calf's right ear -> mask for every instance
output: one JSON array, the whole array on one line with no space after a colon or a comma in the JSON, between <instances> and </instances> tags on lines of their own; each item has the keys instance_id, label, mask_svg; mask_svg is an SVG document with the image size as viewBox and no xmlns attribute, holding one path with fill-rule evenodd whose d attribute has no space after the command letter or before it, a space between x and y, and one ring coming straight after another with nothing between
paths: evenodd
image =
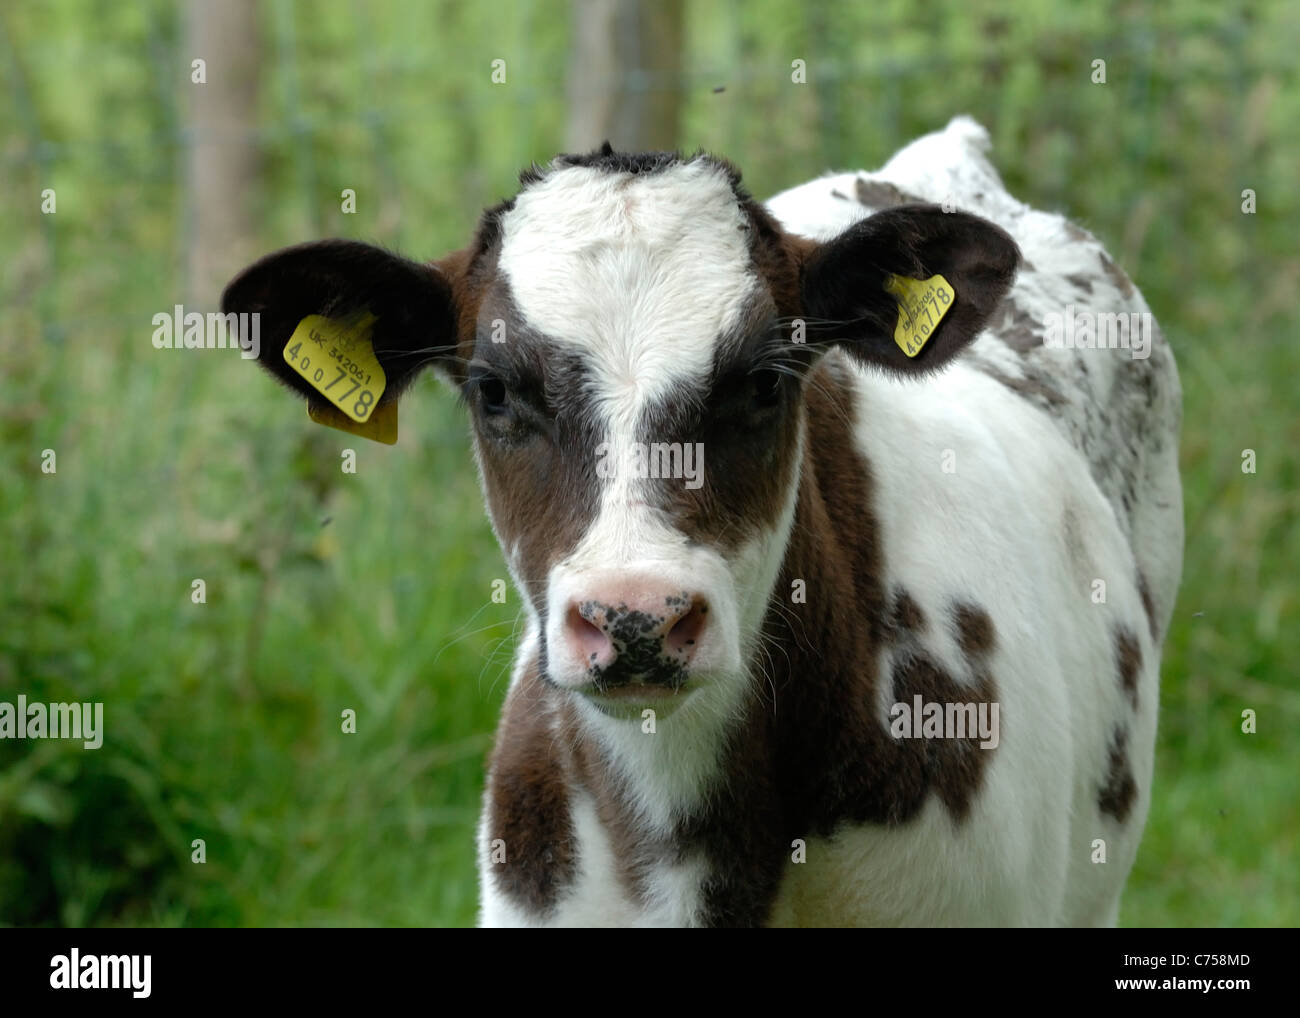
<instances>
[{"instance_id":1,"label":"calf's right ear","mask_svg":"<svg viewBox=\"0 0 1300 1018\"><path fill-rule=\"evenodd\" d=\"M223 314L259 314L260 344L258 363L284 384L306 397L313 408L328 407L329 400L285 360L285 347L304 318L315 315L342 322L372 321L370 337L374 355L387 380L376 406L392 403L423 368L431 365L453 374L456 361L456 318L450 281L431 265L418 263L371 245L349 240L334 239L302 244L269 254L240 273L227 287L220 302Z\"/></svg>"}]
</instances>

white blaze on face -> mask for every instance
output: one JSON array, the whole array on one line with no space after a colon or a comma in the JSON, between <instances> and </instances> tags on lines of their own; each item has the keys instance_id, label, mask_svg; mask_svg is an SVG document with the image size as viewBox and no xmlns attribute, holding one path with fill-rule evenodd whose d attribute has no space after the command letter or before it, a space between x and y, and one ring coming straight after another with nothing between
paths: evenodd
<instances>
[{"instance_id":1,"label":"white blaze on face","mask_svg":"<svg viewBox=\"0 0 1300 1018\"><path fill-rule=\"evenodd\" d=\"M639 175L582 167L561 168L522 192L502 221L503 238L499 266L527 323L552 340L584 352L596 376L597 394L609 413L625 419L646 401L667 396L674 382L707 378L717 338L735 324L758 282L749 260L747 222L724 170L702 160Z\"/></svg>"},{"instance_id":2,"label":"white blaze on face","mask_svg":"<svg viewBox=\"0 0 1300 1018\"><path fill-rule=\"evenodd\" d=\"M646 484L686 483L682 480L646 482L622 466L631 443L671 440L643 433L646 408L706 387L719 339L737 327L761 283L750 262L748 223L725 169L705 161L692 161L637 175L587 167L560 168L524 190L502 219L502 246L498 264L521 316L532 329L564 349L579 353L588 371L590 403L616 471L604 480L598 515L575 549L553 568L548 579L548 657L555 680L579 682L585 663L568 659L559 632L569 600L591 597L623 576L651 576L663 584L705 596L712 612L710 639L703 640L692 666L702 673L739 669L740 630L733 571L715 550L691 546L646 499ZM565 455L601 456L596 448L565 451ZM704 484L708 483L708 449L704 450Z\"/></svg>"}]
</instances>

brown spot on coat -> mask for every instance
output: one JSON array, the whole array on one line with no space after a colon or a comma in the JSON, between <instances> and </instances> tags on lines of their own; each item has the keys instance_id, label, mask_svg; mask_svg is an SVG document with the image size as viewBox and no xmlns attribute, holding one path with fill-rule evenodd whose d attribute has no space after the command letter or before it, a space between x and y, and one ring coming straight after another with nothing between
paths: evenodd
<instances>
[{"instance_id":1,"label":"brown spot on coat","mask_svg":"<svg viewBox=\"0 0 1300 1018\"><path fill-rule=\"evenodd\" d=\"M1064 226L1067 236L1072 240L1078 242L1095 242L1095 239L1091 233L1072 222L1066 220Z\"/></svg>"},{"instance_id":2,"label":"brown spot on coat","mask_svg":"<svg viewBox=\"0 0 1300 1018\"><path fill-rule=\"evenodd\" d=\"M966 603L959 603L954 606L952 612L958 635L958 642L964 654L969 658L983 657L992 651L995 643L995 632L992 620L985 610L977 606Z\"/></svg>"},{"instance_id":3,"label":"brown spot on coat","mask_svg":"<svg viewBox=\"0 0 1300 1018\"><path fill-rule=\"evenodd\" d=\"M491 760L487 825L488 841L503 840L506 862L491 866L491 877L503 894L541 916L549 914L575 875L576 852L568 793L545 707L545 689L530 668L507 699Z\"/></svg>"},{"instance_id":4,"label":"brown spot on coat","mask_svg":"<svg viewBox=\"0 0 1300 1018\"><path fill-rule=\"evenodd\" d=\"M922 201L920 199L903 191L891 183L858 177L855 181L855 195L859 203L876 210Z\"/></svg>"},{"instance_id":5,"label":"brown spot on coat","mask_svg":"<svg viewBox=\"0 0 1300 1018\"><path fill-rule=\"evenodd\" d=\"M1147 619L1153 643L1160 644L1159 624L1157 620L1156 610L1147 578L1144 572L1139 570L1137 580L1138 590Z\"/></svg>"},{"instance_id":6,"label":"brown spot on coat","mask_svg":"<svg viewBox=\"0 0 1300 1018\"><path fill-rule=\"evenodd\" d=\"M926 619L922 609L906 590L898 587L895 592L895 597L893 611L893 620L896 631L921 632L926 628Z\"/></svg>"},{"instance_id":7,"label":"brown spot on coat","mask_svg":"<svg viewBox=\"0 0 1300 1018\"><path fill-rule=\"evenodd\" d=\"M576 785L591 795L597 816L609 841L620 884L631 900L642 904L646 902L650 867L656 861L671 856L673 849L669 844L651 836L636 821L627 790L599 746L584 730L577 717L572 698L562 698L558 709L560 730L572 733L568 740L568 770Z\"/></svg>"},{"instance_id":8,"label":"brown spot on coat","mask_svg":"<svg viewBox=\"0 0 1300 1018\"><path fill-rule=\"evenodd\" d=\"M1099 255L1103 272L1124 297L1131 297L1134 293L1134 286L1125 272L1104 252L1100 252Z\"/></svg>"},{"instance_id":9,"label":"brown spot on coat","mask_svg":"<svg viewBox=\"0 0 1300 1018\"><path fill-rule=\"evenodd\" d=\"M1001 315L995 323L990 325L990 330L996 337L1019 353L1025 353L1042 347L1042 338L1038 333L1039 324L1037 320L1012 300L1008 298L1002 302Z\"/></svg>"},{"instance_id":10,"label":"brown spot on coat","mask_svg":"<svg viewBox=\"0 0 1300 1018\"><path fill-rule=\"evenodd\" d=\"M883 818L865 818L887 823L903 823L913 818L930 793L936 794L958 824L965 820L982 781L983 771L993 751L980 748L978 732L969 730L964 738L890 739L896 749L892 761L891 789L885 805L889 811ZM977 713L981 704L990 704L997 698L991 677L979 670L972 685L959 684L924 652L916 654L896 653L892 662L893 696L895 702L911 705L918 694L925 705L973 704Z\"/></svg>"},{"instance_id":11,"label":"brown spot on coat","mask_svg":"<svg viewBox=\"0 0 1300 1018\"><path fill-rule=\"evenodd\" d=\"M1065 276L1066 280L1077 289L1087 294L1092 294L1094 289L1094 283L1092 278L1086 275L1080 274L1070 274Z\"/></svg>"},{"instance_id":12,"label":"brown spot on coat","mask_svg":"<svg viewBox=\"0 0 1300 1018\"><path fill-rule=\"evenodd\" d=\"M1127 694L1134 709L1138 707L1138 681L1142 658L1140 647L1136 636L1130 628L1120 626L1115 633L1116 660L1120 685Z\"/></svg>"},{"instance_id":13,"label":"brown spot on coat","mask_svg":"<svg viewBox=\"0 0 1300 1018\"><path fill-rule=\"evenodd\" d=\"M1109 814L1122 823L1127 819L1137 795L1137 786L1133 777L1127 754L1127 729L1118 726L1114 731L1109 749L1107 772L1098 794L1098 805L1101 812Z\"/></svg>"},{"instance_id":14,"label":"brown spot on coat","mask_svg":"<svg viewBox=\"0 0 1300 1018\"><path fill-rule=\"evenodd\" d=\"M1067 401L1065 396L1054 386L1045 381L1042 376L1036 373L1028 373L1023 377L1019 378L1007 375L996 367L982 360L976 363L979 369L1012 391L1033 401L1048 409L1065 405Z\"/></svg>"}]
</instances>

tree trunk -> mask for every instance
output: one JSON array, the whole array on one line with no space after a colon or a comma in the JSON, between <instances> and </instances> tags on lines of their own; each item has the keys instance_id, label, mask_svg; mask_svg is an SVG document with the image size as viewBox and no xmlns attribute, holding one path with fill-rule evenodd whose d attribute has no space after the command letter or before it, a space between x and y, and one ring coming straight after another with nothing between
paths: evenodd
<instances>
[{"instance_id":1,"label":"tree trunk","mask_svg":"<svg viewBox=\"0 0 1300 1018\"><path fill-rule=\"evenodd\" d=\"M573 0L574 27L568 86L569 112L565 144L572 153L589 150L608 140L618 151L669 150L676 147L681 105L680 67L683 38L683 0Z\"/></svg>"},{"instance_id":2,"label":"tree trunk","mask_svg":"<svg viewBox=\"0 0 1300 1018\"><path fill-rule=\"evenodd\" d=\"M255 254L257 234L254 218L254 196L258 173L258 154L255 140L261 35L256 0L188 0L183 60L190 114L187 176L189 221L188 240L188 288L190 300L203 305L216 305L225 282ZM192 60L205 60L206 83L193 82Z\"/></svg>"}]
</instances>

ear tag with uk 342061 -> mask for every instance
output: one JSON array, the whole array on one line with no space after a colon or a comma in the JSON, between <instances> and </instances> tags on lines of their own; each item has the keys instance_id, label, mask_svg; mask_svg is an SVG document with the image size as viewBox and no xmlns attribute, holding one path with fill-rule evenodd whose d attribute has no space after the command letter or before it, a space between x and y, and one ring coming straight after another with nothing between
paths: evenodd
<instances>
[{"instance_id":1,"label":"ear tag with uk 342061","mask_svg":"<svg viewBox=\"0 0 1300 1018\"><path fill-rule=\"evenodd\" d=\"M339 319L312 314L302 319L283 350L284 361L329 402L309 400L308 412L313 421L386 444L394 444L397 437L396 401L377 406L387 384L386 375L375 354L371 340L376 317L366 312L352 317Z\"/></svg>"},{"instance_id":2,"label":"ear tag with uk 342061","mask_svg":"<svg viewBox=\"0 0 1300 1018\"><path fill-rule=\"evenodd\" d=\"M896 297L899 307L899 315L894 334L894 340L907 357L913 358L918 355L954 302L955 292L944 276L936 274L924 280L890 274L885 278L884 289Z\"/></svg>"}]
</instances>

